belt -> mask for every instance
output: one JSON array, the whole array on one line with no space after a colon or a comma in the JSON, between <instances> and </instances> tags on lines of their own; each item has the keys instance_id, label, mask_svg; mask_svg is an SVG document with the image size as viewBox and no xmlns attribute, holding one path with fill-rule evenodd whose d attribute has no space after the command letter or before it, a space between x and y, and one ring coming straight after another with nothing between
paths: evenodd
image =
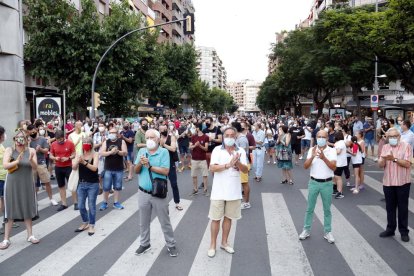
<instances>
[{"instance_id":1,"label":"belt","mask_svg":"<svg viewBox=\"0 0 414 276\"><path fill-rule=\"evenodd\" d=\"M140 190L145 193L150 194L151 194L153 193L144 189L140 186L139 185L139 190Z\"/></svg>"},{"instance_id":2,"label":"belt","mask_svg":"<svg viewBox=\"0 0 414 276\"><path fill-rule=\"evenodd\" d=\"M261 150L261 147L257 147L255 148Z\"/></svg>"},{"instance_id":3,"label":"belt","mask_svg":"<svg viewBox=\"0 0 414 276\"><path fill-rule=\"evenodd\" d=\"M327 182L332 181L333 178L332 177L324 179L317 179L311 176L310 178L315 181L318 182Z\"/></svg>"}]
</instances>

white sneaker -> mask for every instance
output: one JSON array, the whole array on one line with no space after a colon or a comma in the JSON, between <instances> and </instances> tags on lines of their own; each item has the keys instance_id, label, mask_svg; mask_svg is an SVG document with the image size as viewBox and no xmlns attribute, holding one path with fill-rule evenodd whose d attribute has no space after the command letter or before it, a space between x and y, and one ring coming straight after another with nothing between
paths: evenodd
<instances>
[{"instance_id":1,"label":"white sneaker","mask_svg":"<svg viewBox=\"0 0 414 276\"><path fill-rule=\"evenodd\" d=\"M273 164L277 164L276 160L275 162L274 160Z\"/></svg>"},{"instance_id":2,"label":"white sneaker","mask_svg":"<svg viewBox=\"0 0 414 276\"><path fill-rule=\"evenodd\" d=\"M347 187L351 187L352 186L350 182L348 181L347 180L346 185Z\"/></svg>"},{"instance_id":3,"label":"white sneaker","mask_svg":"<svg viewBox=\"0 0 414 276\"><path fill-rule=\"evenodd\" d=\"M331 232L327 232L329 233L325 233L324 237L328 242L332 244L333 242L334 244L335 240Z\"/></svg>"},{"instance_id":4,"label":"white sneaker","mask_svg":"<svg viewBox=\"0 0 414 276\"><path fill-rule=\"evenodd\" d=\"M376 158L375 157L374 162L377 162L378 160L378 158Z\"/></svg>"},{"instance_id":5,"label":"white sneaker","mask_svg":"<svg viewBox=\"0 0 414 276\"><path fill-rule=\"evenodd\" d=\"M58 204L58 203L55 199L52 198L51 200L50 198L50 202L52 206L57 206Z\"/></svg>"},{"instance_id":6,"label":"white sneaker","mask_svg":"<svg viewBox=\"0 0 414 276\"><path fill-rule=\"evenodd\" d=\"M304 240L309 237L310 237L310 232L307 230L303 230L301 234L300 233L299 238L300 240Z\"/></svg>"},{"instance_id":7,"label":"white sneaker","mask_svg":"<svg viewBox=\"0 0 414 276\"><path fill-rule=\"evenodd\" d=\"M303 160L303 156L301 156L300 155L299 160Z\"/></svg>"},{"instance_id":8,"label":"white sneaker","mask_svg":"<svg viewBox=\"0 0 414 276\"><path fill-rule=\"evenodd\" d=\"M242 210L251 208L251 207L250 203L242 203L241 208Z\"/></svg>"}]
</instances>

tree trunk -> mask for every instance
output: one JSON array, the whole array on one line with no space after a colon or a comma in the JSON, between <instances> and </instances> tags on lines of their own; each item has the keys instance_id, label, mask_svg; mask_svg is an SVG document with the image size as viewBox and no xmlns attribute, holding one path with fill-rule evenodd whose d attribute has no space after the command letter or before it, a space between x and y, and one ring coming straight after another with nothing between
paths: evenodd
<instances>
[{"instance_id":1,"label":"tree trunk","mask_svg":"<svg viewBox=\"0 0 414 276\"><path fill-rule=\"evenodd\" d=\"M361 91L361 88L356 86L352 86L352 92L353 100L355 101L356 105L356 113L359 119L360 118L361 120L361 104L358 95Z\"/></svg>"}]
</instances>

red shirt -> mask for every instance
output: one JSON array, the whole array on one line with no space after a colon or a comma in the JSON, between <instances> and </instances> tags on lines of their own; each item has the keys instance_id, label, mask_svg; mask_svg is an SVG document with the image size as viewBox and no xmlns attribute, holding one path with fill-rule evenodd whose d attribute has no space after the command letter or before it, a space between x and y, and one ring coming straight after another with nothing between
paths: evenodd
<instances>
[{"instance_id":1,"label":"red shirt","mask_svg":"<svg viewBox=\"0 0 414 276\"><path fill-rule=\"evenodd\" d=\"M68 140L64 140L66 141L61 145L57 141L53 142L51 146L50 153L55 157L68 157L68 158L75 152L75 148L74 143ZM64 162L57 160L55 162L56 167L68 167L72 166L72 160L70 159Z\"/></svg>"},{"instance_id":2,"label":"red shirt","mask_svg":"<svg viewBox=\"0 0 414 276\"><path fill-rule=\"evenodd\" d=\"M205 151L198 146L192 150L192 160L206 160L206 151ZM209 142L209 138L207 135L203 134L202 136L194 135L191 138L191 142L193 145L198 141L204 148Z\"/></svg>"}]
</instances>

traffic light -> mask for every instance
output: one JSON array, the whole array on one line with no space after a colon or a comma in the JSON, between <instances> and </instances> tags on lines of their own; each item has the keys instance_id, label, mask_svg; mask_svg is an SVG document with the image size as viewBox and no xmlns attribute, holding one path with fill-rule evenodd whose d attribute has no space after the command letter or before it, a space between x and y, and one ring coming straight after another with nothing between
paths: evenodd
<instances>
[{"instance_id":1,"label":"traffic light","mask_svg":"<svg viewBox=\"0 0 414 276\"><path fill-rule=\"evenodd\" d=\"M96 92L94 92L94 108L97 109L98 109L99 105L100 107L101 102L100 98L100 94Z\"/></svg>"},{"instance_id":2,"label":"traffic light","mask_svg":"<svg viewBox=\"0 0 414 276\"><path fill-rule=\"evenodd\" d=\"M184 19L187 19L184 22L184 34L187 35L194 34L195 29L194 28L194 21L195 23L194 17L194 13L185 13L184 15Z\"/></svg>"}]
</instances>

